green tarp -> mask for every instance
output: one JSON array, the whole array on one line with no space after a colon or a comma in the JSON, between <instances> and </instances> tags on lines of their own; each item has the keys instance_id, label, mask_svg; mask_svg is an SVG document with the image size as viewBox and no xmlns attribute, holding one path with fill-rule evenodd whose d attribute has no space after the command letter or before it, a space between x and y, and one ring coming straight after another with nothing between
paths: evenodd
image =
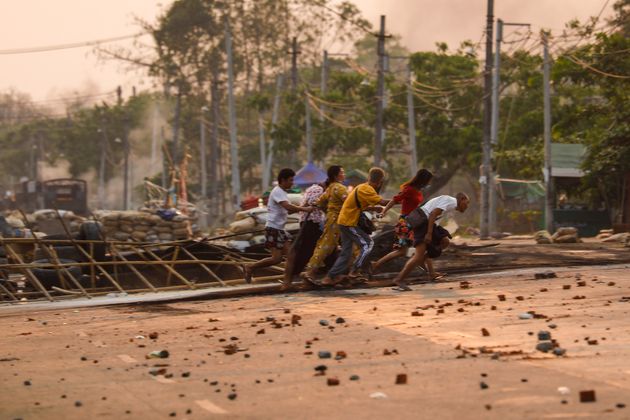
<instances>
[{"instance_id":1,"label":"green tarp","mask_svg":"<svg viewBox=\"0 0 630 420\"><path fill-rule=\"evenodd\" d=\"M551 143L551 172L553 177L582 177L584 174L581 168L582 161L586 152L585 146L581 144L571 144Z\"/></svg>"}]
</instances>

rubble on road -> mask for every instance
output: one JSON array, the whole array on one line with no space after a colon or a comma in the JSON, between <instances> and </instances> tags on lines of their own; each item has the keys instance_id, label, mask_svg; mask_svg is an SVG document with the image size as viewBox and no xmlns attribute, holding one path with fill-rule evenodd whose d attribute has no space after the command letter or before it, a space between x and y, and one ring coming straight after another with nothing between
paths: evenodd
<instances>
[{"instance_id":1,"label":"rubble on road","mask_svg":"<svg viewBox=\"0 0 630 420\"><path fill-rule=\"evenodd\" d=\"M539 231L534 234L534 239L537 244L552 244L575 243L579 243L583 241L579 237L577 228L573 227L559 227L556 231L552 236L548 231L544 230Z\"/></svg>"}]
</instances>

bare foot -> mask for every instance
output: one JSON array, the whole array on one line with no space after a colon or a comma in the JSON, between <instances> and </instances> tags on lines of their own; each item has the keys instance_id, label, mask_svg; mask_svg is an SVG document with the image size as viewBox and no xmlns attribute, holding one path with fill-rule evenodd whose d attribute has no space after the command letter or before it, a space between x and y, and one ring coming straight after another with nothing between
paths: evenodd
<instances>
[{"instance_id":1,"label":"bare foot","mask_svg":"<svg viewBox=\"0 0 630 420\"><path fill-rule=\"evenodd\" d=\"M251 284L252 282L252 272L251 268L243 264L241 266L244 276L244 280L247 282L245 283Z\"/></svg>"},{"instance_id":2,"label":"bare foot","mask_svg":"<svg viewBox=\"0 0 630 420\"><path fill-rule=\"evenodd\" d=\"M373 261L370 261L367 267L367 274L369 279L371 280L376 272L378 271L377 262Z\"/></svg>"}]
</instances>

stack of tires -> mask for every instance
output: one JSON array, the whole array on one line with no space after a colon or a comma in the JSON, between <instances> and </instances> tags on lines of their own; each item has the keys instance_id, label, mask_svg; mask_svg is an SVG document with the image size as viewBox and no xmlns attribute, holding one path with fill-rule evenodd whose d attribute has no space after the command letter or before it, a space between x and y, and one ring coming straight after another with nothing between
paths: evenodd
<instances>
[{"instance_id":1,"label":"stack of tires","mask_svg":"<svg viewBox=\"0 0 630 420\"><path fill-rule=\"evenodd\" d=\"M73 239L84 241L95 241L91 244L79 244L76 246L81 247L89 256L92 247L92 258L96 261L103 261L106 256L106 247L102 240L100 231L101 227L99 223L94 221L86 221L81 224L78 234ZM58 259L61 264L71 264L79 262L87 262L88 260L83 252L73 245L56 245L52 247ZM56 268L40 268L32 269L33 273L42 284L44 288L49 289L54 286L61 287L60 274ZM38 248L35 252L33 264L53 264L54 260L47 249ZM67 267L69 273L83 284L90 278L85 273L89 272L89 267L73 266ZM51 235L46 239L71 239L64 235Z\"/></svg>"}]
</instances>

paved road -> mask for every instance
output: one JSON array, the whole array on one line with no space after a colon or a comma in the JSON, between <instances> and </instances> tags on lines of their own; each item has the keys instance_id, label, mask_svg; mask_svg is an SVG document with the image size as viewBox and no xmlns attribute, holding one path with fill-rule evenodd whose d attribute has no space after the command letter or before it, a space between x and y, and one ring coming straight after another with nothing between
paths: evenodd
<instances>
[{"instance_id":1,"label":"paved road","mask_svg":"<svg viewBox=\"0 0 630 420\"><path fill-rule=\"evenodd\" d=\"M533 270L468 276L441 283L416 285L410 293L399 293L387 288L273 295L206 301L59 310L0 315L0 418L4 419L175 418L414 418L453 419L630 418L630 389L630 273L625 266L557 270L557 278L535 280ZM567 354L561 357L535 351L539 330L548 330ZM167 359L144 359L148 351L165 349L171 353ZM595 390L596 402L580 403L579 391ZM518 315L533 310L541 318L522 320ZM394 384L399 374L407 375L407 384ZM333 358L319 359L319 351L329 351ZM326 365L325 375L315 375L318 365ZM335 361L336 352L345 352L346 357ZM328 379L338 379L339 385L327 385ZM161 369L166 371L154 376L149 371Z\"/></svg>"}]
</instances>

